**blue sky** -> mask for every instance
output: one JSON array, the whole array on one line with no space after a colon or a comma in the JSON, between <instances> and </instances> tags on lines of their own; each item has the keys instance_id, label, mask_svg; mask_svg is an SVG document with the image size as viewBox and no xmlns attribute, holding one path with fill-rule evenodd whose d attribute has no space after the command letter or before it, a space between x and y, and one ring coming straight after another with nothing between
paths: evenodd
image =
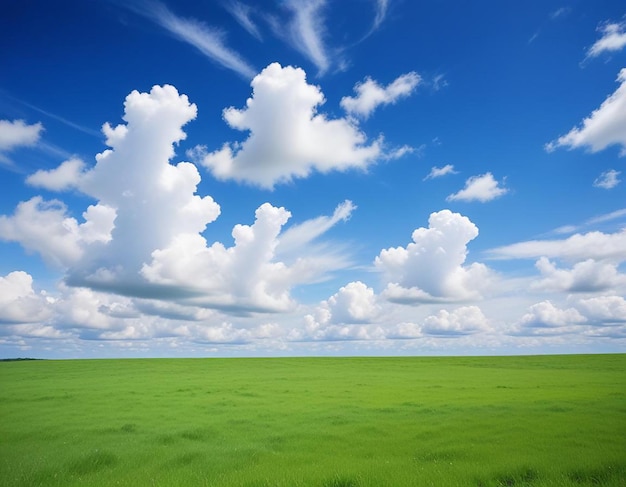
<instances>
[{"instance_id":1,"label":"blue sky","mask_svg":"<svg viewBox=\"0 0 626 487\"><path fill-rule=\"evenodd\" d=\"M52 357L493 354L620 352L626 351L626 13L622 2L605 0L499 2L367 0L237 1L31 1L8 5L0 21L0 356Z\"/></svg>"}]
</instances>

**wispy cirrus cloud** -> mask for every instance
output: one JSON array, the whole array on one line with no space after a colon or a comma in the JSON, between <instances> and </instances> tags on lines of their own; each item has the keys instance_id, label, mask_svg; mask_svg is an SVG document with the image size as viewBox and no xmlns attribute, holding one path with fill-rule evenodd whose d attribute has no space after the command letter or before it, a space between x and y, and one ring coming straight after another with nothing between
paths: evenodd
<instances>
[{"instance_id":1,"label":"wispy cirrus cloud","mask_svg":"<svg viewBox=\"0 0 626 487\"><path fill-rule=\"evenodd\" d=\"M144 0L139 2L126 4L126 7L138 14L149 19L167 31L176 38L191 45L197 49L204 55L213 61L236 72L245 78L250 79L256 74L256 70L238 53L226 45L223 31L209 26L195 19L186 19L178 16L168 9L166 5L156 0Z\"/></svg>"},{"instance_id":2,"label":"wispy cirrus cloud","mask_svg":"<svg viewBox=\"0 0 626 487\"><path fill-rule=\"evenodd\" d=\"M262 40L262 36L259 29L252 19L252 13L254 9L251 6L238 1L233 1L229 3L225 3L225 7L235 19L247 32L258 40Z\"/></svg>"},{"instance_id":3,"label":"wispy cirrus cloud","mask_svg":"<svg viewBox=\"0 0 626 487\"><path fill-rule=\"evenodd\" d=\"M293 47L314 63L318 69L320 76L327 72L332 64L324 40L326 33L325 22L323 11L326 4L326 0L290 0L285 2L284 7L293 15L287 27L288 31L288 35Z\"/></svg>"}]
</instances>

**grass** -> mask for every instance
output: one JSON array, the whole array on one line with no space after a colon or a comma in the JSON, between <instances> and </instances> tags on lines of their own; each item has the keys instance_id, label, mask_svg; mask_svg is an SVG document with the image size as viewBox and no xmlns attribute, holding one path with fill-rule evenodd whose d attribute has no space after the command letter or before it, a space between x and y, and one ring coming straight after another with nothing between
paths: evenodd
<instances>
[{"instance_id":1,"label":"grass","mask_svg":"<svg viewBox=\"0 0 626 487\"><path fill-rule=\"evenodd\" d=\"M348 487L383 486L472 486L476 487L531 486L626 486L626 355L516 357L436 358L167 359L135 360L28 361L0 363L0 486L291 486Z\"/></svg>"}]
</instances>

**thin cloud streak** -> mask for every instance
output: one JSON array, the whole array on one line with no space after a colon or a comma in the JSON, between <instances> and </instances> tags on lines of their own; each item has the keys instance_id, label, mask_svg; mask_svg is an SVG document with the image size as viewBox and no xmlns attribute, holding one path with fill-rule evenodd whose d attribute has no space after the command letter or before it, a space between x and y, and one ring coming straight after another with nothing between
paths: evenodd
<instances>
[{"instance_id":1,"label":"thin cloud streak","mask_svg":"<svg viewBox=\"0 0 626 487\"><path fill-rule=\"evenodd\" d=\"M258 40L262 42L262 37L258 28L251 18L251 12L253 9L248 5L234 0L232 3L226 3L225 7L235 19L247 32Z\"/></svg>"},{"instance_id":2,"label":"thin cloud streak","mask_svg":"<svg viewBox=\"0 0 626 487\"><path fill-rule=\"evenodd\" d=\"M292 45L315 64L319 71L319 75L323 75L329 68L331 63L329 59L323 39L325 33L324 18L321 12L327 2L323 0L293 1L286 2L285 7L293 14L293 18L289 25L289 29Z\"/></svg>"},{"instance_id":3,"label":"thin cloud streak","mask_svg":"<svg viewBox=\"0 0 626 487\"><path fill-rule=\"evenodd\" d=\"M176 38L193 46L208 58L221 65L236 72L246 79L252 79L257 71L235 51L226 46L223 40L224 36L222 32L194 19L185 19L177 16L163 4L157 1L144 1L126 6L136 13L151 20L166 30Z\"/></svg>"}]
</instances>

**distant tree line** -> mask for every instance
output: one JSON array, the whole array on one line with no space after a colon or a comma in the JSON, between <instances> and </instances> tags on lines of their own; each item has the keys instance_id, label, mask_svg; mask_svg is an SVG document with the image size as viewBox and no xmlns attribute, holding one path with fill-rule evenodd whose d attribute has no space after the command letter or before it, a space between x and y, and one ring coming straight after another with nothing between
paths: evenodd
<instances>
[{"instance_id":1,"label":"distant tree line","mask_svg":"<svg viewBox=\"0 0 626 487\"><path fill-rule=\"evenodd\" d=\"M42 359L26 357L19 357L17 358L0 358L0 362L22 361L37 360L44 360Z\"/></svg>"}]
</instances>

